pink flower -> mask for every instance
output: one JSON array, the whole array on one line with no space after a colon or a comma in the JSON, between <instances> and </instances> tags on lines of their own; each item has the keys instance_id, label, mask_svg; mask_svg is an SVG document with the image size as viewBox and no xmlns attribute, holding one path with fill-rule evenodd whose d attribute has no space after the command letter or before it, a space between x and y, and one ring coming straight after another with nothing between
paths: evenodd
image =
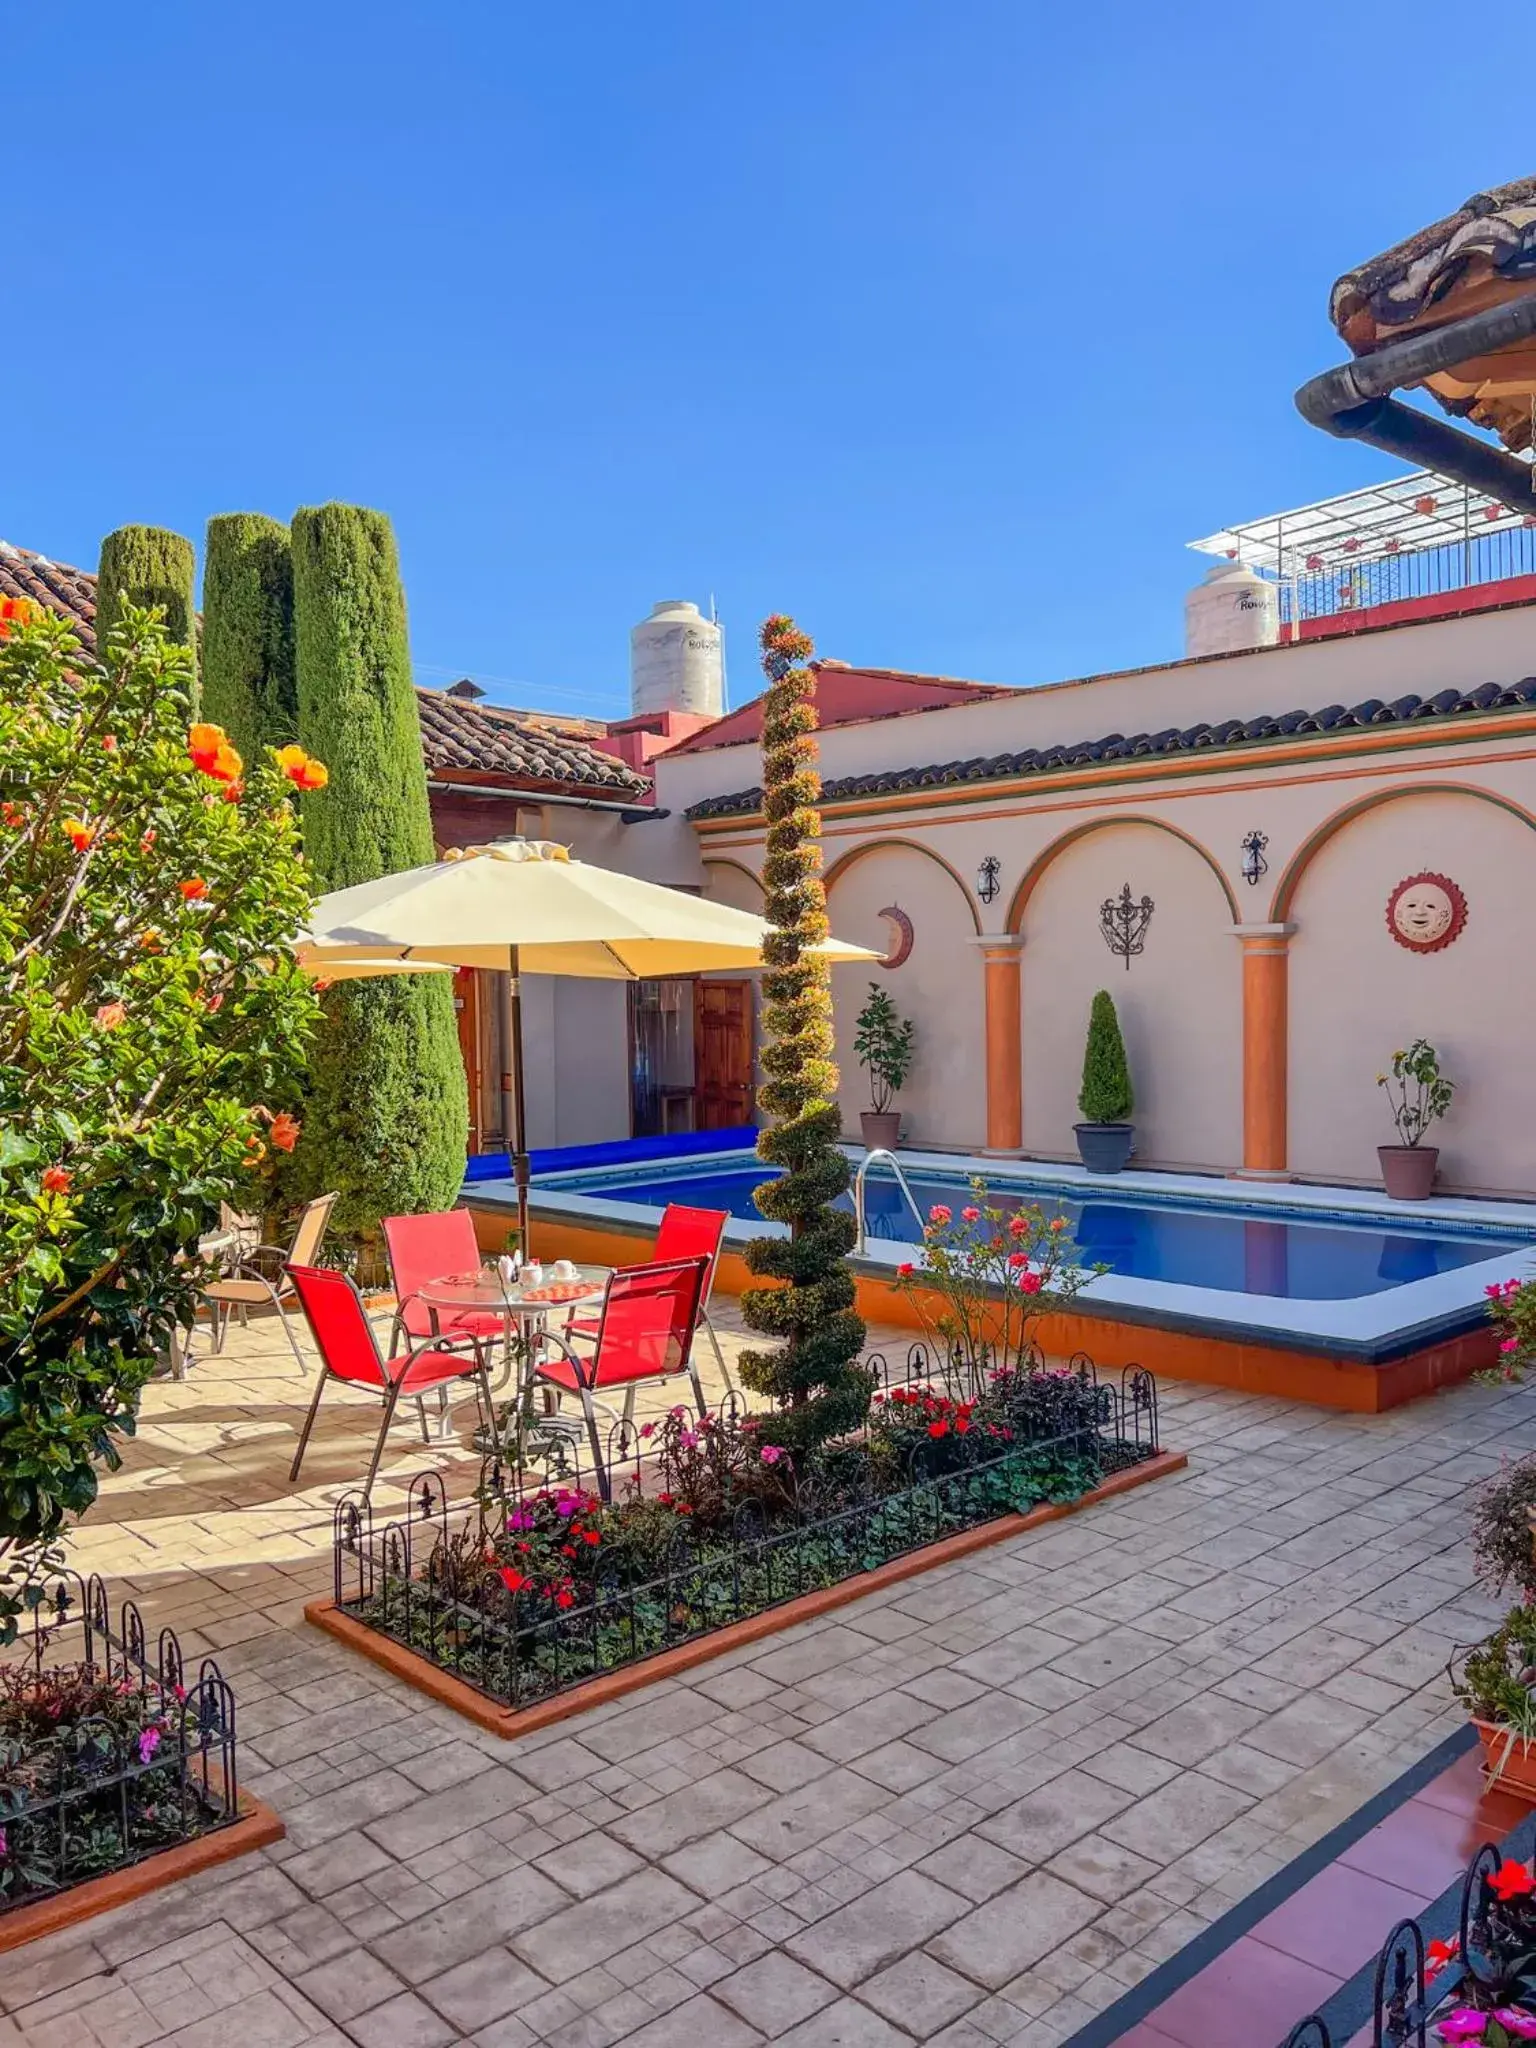
<instances>
[{"instance_id":1,"label":"pink flower","mask_svg":"<svg viewBox=\"0 0 1536 2048\"><path fill-rule=\"evenodd\" d=\"M698 1446L699 1438L697 1434L690 1430L685 1430L680 1433L679 1439L681 1446L690 1450Z\"/></svg>"},{"instance_id":2,"label":"pink flower","mask_svg":"<svg viewBox=\"0 0 1536 2048\"><path fill-rule=\"evenodd\" d=\"M1021 1214L1015 1214L1010 1220L1008 1226L1010 1234L1016 1238L1026 1235L1028 1231L1028 1224L1026 1218Z\"/></svg>"},{"instance_id":3,"label":"pink flower","mask_svg":"<svg viewBox=\"0 0 1536 2048\"><path fill-rule=\"evenodd\" d=\"M761 1451L761 1462L771 1466L784 1459L785 1453L782 1448L772 1445L764 1445Z\"/></svg>"},{"instance_id":4,"label":"pink flower","mask_svg":"<svg viewBox=\"0 0 1536 2048\"><path fill-rule=\"evenodd\" d=\"M929 1223L941 1227L949 1225L952 1221L952 1212L950 1208L941 1204L931 1206L929 1213Z\"/></svg>"},{"instance_id":5,"label":"pink flower","mask_svg":"<svg viewBox=\"0 0 1536 2048\"><path fill-rule=\"evenodd\" d=\"M1458 2008L1438 2022L1437 2031L1443 2041L1457 2043L1475 2039L1483 2034L1488 2016L1467 2008Z\"/></svg>"},{"instance_id":6,"label":"pink flower","mask_svg":"<svg viewBox=\"0 0 1536 2048\"><path fill-rule=\"evenodd\" d=\"M1027 1252L1021 1250L1015 1250L1008 1255L1007 1263L1009 1267L1017 1270L1027 1268L1029 1261Z\"/></svg>"},{"instance_id":7,"label":"pink flower","mask_svg":"<svg viewBox=\"0 0 1536 2048\"><path fill-rule=\"evenodd\" d=\"M1042 1289L1043 1282L1040 1274L1029 1271L1019 1273L1018 1284L1021 1291L1027 1294L1038 1294Z\"/></svg>"},{"instance_id":8,"label":"pink flower","mask_svg":"<svg viewBox=\"0 0 1536 2048\"><path fill-rule=\"evenodd\" d=\"M158 1727L150 1726L141 1731L138 1737L139 1760L141 1765L147 1765L161 1744L161 1734Z\"/></svg>"},{"instance_id":9,"label":"pink flower","mask_svg":"<svg viewBox=\"0 0 1536 2048\"><path fill-rule=\"evenodd\" d=\"M6 1833L3 1827L0 1827L0 1857L4 1857L7 1852L7 1840Z\"/></svg>"},{"instance_id":10,"label":"pink flower","mask_svg":"<svg viewBox=\"0 0 1536 2048\"><path fill-rule=\"evenodd\" d=\"M1519 1340L1513 1336L1501 1342L1499 1348L1501 1354L1511 1353L1519 1349Z\"/></svg>"},{"instance_id":11,"label":"pink flower","mask_svg":"<svg viewBox=\"0 0 1536 2048\"><path fill-rule=\"evenodd\" d=\"M1536 2039L1536 2018L1521 2008L1506 2007L1496 2009L1492 2016L1510 2035L1520 2039Z\"/></svg>"},{"instance_id":12,"label":"pink flower","mask_svg":"<svg viewBox=\"0 0 1536 2048\"><path fill-rule=\"evenodd\" d=\"M652 1422L648 1422L639 1428L639 1436L643 1439L647 1439L654 1434L656 1425Z\"/></svg>"},{"instance_id":13,"label":"pink flower","mask_svg":"<svg viewBox=\"0 0 1536 2048\"><path fill-rule=\"evenodd\" d=\"M962 1219L968 1223L974 1223L980 1220L981 1210L976 1206L967 1206L961 1211Z\"/></svg>"}]
</instances>

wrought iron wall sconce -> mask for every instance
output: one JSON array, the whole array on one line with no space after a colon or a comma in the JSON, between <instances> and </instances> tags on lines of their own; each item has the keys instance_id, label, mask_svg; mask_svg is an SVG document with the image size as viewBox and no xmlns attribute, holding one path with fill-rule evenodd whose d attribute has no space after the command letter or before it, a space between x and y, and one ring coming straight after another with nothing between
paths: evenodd
<instances>
[{"instance_id":1,"label":"wrought iron wall sconce","mask_svg":"<svg viewBox=\"0 0 1536 2048\"><path fill-rule=\"evenodd\" d=\"M988 855L979 864L976 887L979 900L985 905L994 901L1000 892L1000 862L996 857Z\"/></svg>"},{"instance_id":2,"label":"wrought iron wall sconce","mask_svg":"<svg viewBox=\"0 0 1536 2048\"><path fill-rule=\"evenodd\" d=\"M1268 844L1267 835L1254 829L1241 842L1243 858L1242 871L1243 878L1249 885L1256 886L1268 870L1268 864L1264 854Z\"/></svg>"},{"instance_id":3,"label":"wrought iron wall sconce","mask_svg":"<svg viewBox=\"0 0 1536 2048\"><path fill-rule=\"evenodd\" d=\"M1155 906L1150 896L1143 895L1139 901L1133 898L1130 885L1126 882L1119 897L1105 898L1100 911L1101 932L1111 951L1123 959L1128 972L1132 956L1143 953L1146 934Z\"/></svg>"}]
</instances>

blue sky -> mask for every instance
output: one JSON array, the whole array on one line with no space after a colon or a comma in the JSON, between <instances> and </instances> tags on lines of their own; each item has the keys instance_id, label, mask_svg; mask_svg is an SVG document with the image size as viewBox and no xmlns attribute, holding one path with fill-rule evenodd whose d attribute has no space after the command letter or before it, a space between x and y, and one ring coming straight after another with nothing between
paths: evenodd
<instances>
[{"instance_id":1,"label":"blue sky","mask_svg":"<svg viewBox=\"0 0 1536 2048\"><path fill-rule=\"evenodd\" d=\"M1306 428L1290 393L1342 352L1325 315L1333 276L1481 189L1536 168L1499 103L1484 40L1456 35L1422 0L1273 9L991 0L589 0L581 7L511 0L264 0L262 5L83 3L9 18L3 155L10 198L4 349L10 402L0 474L0 536L91 567L104 531L140 519L199 535L210 513L352 498L387 509L400 533L418 674L429 683L472 672L500 699L610 715L627 708L627 628L661 596L715 597L727 628L733 700L755 693L755 623L783 608L843 660L1026 683L1177 654L1192 535L1395 472L1389 459Z\"/></svg>"}]
</instances>

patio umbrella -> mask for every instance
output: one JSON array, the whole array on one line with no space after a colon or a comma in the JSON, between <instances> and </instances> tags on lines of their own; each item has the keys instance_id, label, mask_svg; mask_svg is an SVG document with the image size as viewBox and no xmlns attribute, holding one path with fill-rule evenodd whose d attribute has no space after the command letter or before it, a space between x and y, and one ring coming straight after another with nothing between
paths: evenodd
<instances>
[{"instance_id":1,"label":"patio umbrella","mask_svg":"<svg viewBox=\"0 0 1536 2048\"><path fill-rule=\"evenodd\" d=\"M629 980L759 967L769 925L753 914L572 859L565 848L546 841L511 840L452 852L444 861L329 893L315 904L304 954L307 963L367 959L489 969L508 973L510 1088L504 1089L504 1117L515 1176L521 1243L527 1244L528 1179L520 980L523 973ZM878 952L831 939L815 950L830 962L879 960Z\"/></svg>"}]
</instances>

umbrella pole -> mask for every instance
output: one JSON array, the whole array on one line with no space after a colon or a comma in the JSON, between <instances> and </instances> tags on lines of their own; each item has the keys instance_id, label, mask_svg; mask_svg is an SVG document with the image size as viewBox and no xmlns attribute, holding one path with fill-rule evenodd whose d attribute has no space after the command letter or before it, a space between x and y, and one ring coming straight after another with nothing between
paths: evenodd
<instances>
[{"instance_id":1,"label":"umbrella pole","mask_svg":"<svg viewBox=\"0 0 1536 2048\"><path fill-rule=\"evenodd\" d=\"M530 1256L528 1214L530 1162L526 1147L526 1119L519 948L513 946L509 951L508 998L508 1050L511 1090L511 1118L506 1117L506 1075L504 1079L504 1116L517 1195L519 1249L524 1259Z\"/></svg>"}]
</instances>

